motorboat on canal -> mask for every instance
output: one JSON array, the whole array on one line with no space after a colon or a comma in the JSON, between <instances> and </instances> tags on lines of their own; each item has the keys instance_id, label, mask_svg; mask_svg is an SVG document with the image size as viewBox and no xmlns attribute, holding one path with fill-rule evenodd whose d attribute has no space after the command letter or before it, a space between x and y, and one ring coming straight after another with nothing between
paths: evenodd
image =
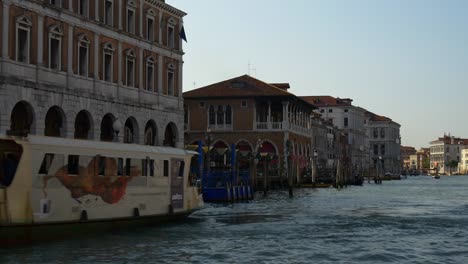
<instances>
[{"instance_id":1,"label":"motorboat on canal","mask_svg":"<svg viewBox=\"0 0 468 264\"><path fill-rule=\"evenodd\" d=\"M59 227L59 234L64 235L63 230L69 230L73 226L79 230L90 225L99 229L126 226L125 224L152 224L184 217L203 206L202 196L189 175L192 158L197 152L182 149L110 142L104 142L28 135L24 137L0 135L0 244L14 242L18 240L37 239L33 236L47 236Z\"/></svg>"},{"instance_id":2,"label":"motorboat on canal","mask_svg":"<svg viewBox=\"0 0 468 264\"><path fill-rule=\"evenodd\" d=\"M440 179L440 175L433 175L432 178L435 179Z\"/></svg>"}]
</instances>

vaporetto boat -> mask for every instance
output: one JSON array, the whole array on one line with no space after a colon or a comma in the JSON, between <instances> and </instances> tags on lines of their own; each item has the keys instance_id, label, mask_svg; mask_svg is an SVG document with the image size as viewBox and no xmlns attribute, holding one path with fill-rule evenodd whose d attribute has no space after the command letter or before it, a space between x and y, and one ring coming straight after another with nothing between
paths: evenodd
<instances>
[{"instance_id":1,"label":"vaporetto boat","mask_svg":"<svg viewBox=\"0 0 468 264\"><path fill-rule=\"evenodd\" d=\"M0 135L0 242L6 244L26 240L35 240L55 232L61 236L66 236L66 232L77 227L81 230L86 227L107 228L120 228L129 224L149 224L184 217L203 206L203 200L194 182L189 176L192 158L197 152L173 148L105 142L39 136L15 137Z\"/></svg>"}]
</instances>

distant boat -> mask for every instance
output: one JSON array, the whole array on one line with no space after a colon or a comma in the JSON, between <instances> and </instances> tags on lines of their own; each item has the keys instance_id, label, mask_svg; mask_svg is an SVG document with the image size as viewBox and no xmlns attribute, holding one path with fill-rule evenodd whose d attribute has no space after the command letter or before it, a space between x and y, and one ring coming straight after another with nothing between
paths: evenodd
<instances>
[{"instance_id":1,"label":"distant boat","mask_svg":"<svg viewBox=\"0 0 468 264\"><path fill-rule=\"evenodd\" d=\"M440 179L440 176L439 175L435 175L431 177L434 179Z\"/></svg>"}]
</instances>

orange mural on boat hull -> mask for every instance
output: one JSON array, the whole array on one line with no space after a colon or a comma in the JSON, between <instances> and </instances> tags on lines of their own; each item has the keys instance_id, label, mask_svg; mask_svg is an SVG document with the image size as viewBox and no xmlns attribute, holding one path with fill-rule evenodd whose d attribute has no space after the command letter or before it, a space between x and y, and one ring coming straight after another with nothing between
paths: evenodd
<instances>
[{"instance_id":1,"label":"orange mural on boat hull","mask_svg":"<svg viewBox=\"0 0 468 264\"><path fill-rule=\"evenodd\" d=\"M120 201L124 197L128 183L132 180L132 178L140 175L141 171L135 166L131 167L129 171L130 176L118 176L116 160L113 158L106 158L95 156L89 163L87 167L79 166L77 175L70 175L68 171L68 164L58 170L54 175L44 177L44 190L47 186L48 179L57 178L71 193L72 198L77 199L89 194L99 196L105 203L114 204ZM104 175L100 174L99 161L104 162L105 166Z\"/></svg>"}]
</instances>

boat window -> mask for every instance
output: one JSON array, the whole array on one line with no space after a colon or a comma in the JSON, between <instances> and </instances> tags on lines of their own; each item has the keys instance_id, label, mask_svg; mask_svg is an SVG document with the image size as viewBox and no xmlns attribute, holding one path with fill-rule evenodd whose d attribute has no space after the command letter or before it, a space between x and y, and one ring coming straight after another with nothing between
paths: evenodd
<instances>
[{"instance_id":1,"label":"boat window","mask_svg":"<svg viewBox=\"0 0 468 264\"><path fill-rule=\"evenodd\" d=\"M150 175L148 176L154 177L155 175L154 171L155 169L155 162L154 160L150 160L149 169Z\"/></svg>"},{"instance_id":2,"label":"boat window","mask_svg":"<svg viewBox=\"0 0 468 264\"><path fill-rule=\"evenodd\" d=\"M98 175L103 176L105 175L106 163L106 158L104 157L99 157L98 163L99 161L98 166L99 170Z\"/></svg>"},{"instance_id":3,"label":"boat window","mask_svg":"<svg viewBox=\"0 0 468 264\"><path fill-rule=\"evenodd\" d=\"M46 175L48 174L53 161L54 155L55 154L48 153L46 154L45 155L41 165L39 172L39 174L43 174Z\"/></svg>"},{"instance_id":4,"label":"boat window","mask_svg":"<svg viewBox=\"0 0 468 264\"><path fill-rule=\"evenodd\" d=\"M78 175L79 173L79 156L77 155L69 155L68 158L68 175Z\"/></svg>"},{"instance_id":5,"label":"boat window","mask_svg":"<svg viewBox=\"0 0 468 264\"><path fill-rule=\"evenodd\" d=\"M164 177L168 177L169 175L169 162L168 160L164 160L163 171L163 175Z\"/></svg>"},{"instance_id":6,"label":"boat window","mask_svg":"<svg viewBox=\"0 0 468 264\"><path fill-rule=\"evenodd\" d=\"M125 174L127 176L131 176L131 159L129 158L126 159Z\"/></svg>"},{"instance_id":7,"label":"boat window","mask_svg":"<svg viewBox=\"0 0 468 264\"><path fill-rule=\"evenodd\" d=\"M180 161L179 164L179 168L178 177L183 177L184 175L185 163L184 161Z\"/></svg>"},{"instance_id":8,"label":"boat window","mask_svg":"<svg viewBox=\"0 0 468 264\"><path fill-rule=\"evenodd\" d=\"M148 176L148 170L149 162L149 158L148 158L146 159L145 159L141 161L142 165L142 171L141 175L144 176Z\"/></svg>"},{"instance_id":9,"label":"boat window","mask_svg":"<svg viewBox=\"0 0 468 264\"><path fill-rule=\"evenodd\" d=\"M124 165L123 158L118 158L117 170L117 174L118 176L122 176L123 175L123 171Z\"/></svg>"},{"instance_id":10,"label":"boat window","mask_svg":"<svg viewBox=\"0 0 468 264\"><path fill-rule=\"evenodd\" d=\"M0 188L4 186L10 186L15 176L19 161L20 161L22 153L22 147L15 142L11 140L0 140Z\"/></svg>"}]
</instances>

